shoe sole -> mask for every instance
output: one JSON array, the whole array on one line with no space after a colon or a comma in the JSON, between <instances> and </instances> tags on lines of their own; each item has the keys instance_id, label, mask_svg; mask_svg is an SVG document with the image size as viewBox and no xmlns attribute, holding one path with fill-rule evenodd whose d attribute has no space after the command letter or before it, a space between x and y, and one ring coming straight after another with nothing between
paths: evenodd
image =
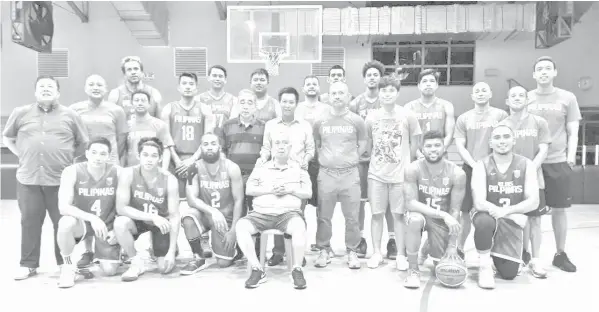
<instances>
[{"instance_id":1,"label":"shoe sole","mask_svg":"<svg viewBox=\"0 0 599 312\"><path fill-rule=\"evenodd\" d=\"M249 289L253 289L259 287L259 285L260 285L266 282L267 280L265 276L264 278L260 279L257 284L253 285L247 285L246 283L245 288Z\"/></svg>"},{"instance_id":2,"label":"shoe sole","mask_svg":"<svg viewBox=\"0 0 599 312\"><path fill-rule=\"evenodd\" d=\"M554 267L556 267L565 272L571 273L575 273L576 272L576 268L575 270L568 270L565 268L564 267L553 264Z\"/></svg>"},{"instance_id":3,"label":"shoe sole","mask_svg":"<svg viewBox=\"0 0 599 312\"><path fill-rule=\"evenodd\" d=\"M65 289L73 287L75 285L74 283L71 285L60 285L59 283L58 288L63 289Z\"/></svg>"},{"instance_id":4,"label":"shoe sole","mask_svg":"<svg viewBox=\"0 0 599 312\"><path fill-rule=\"evenodd\" d=\"M137 280L145 273L143 273L139 275L138 276L133 278L134 277L128 278L130 277L121 277L121 280L124 282L132 282Z\"/></svg>"},{"instance_id":5,"label":"shoe sole","mask_svg":"<svg viewBox=\"0 0 599 312\"><path fill-rule=\"evenodd\" d=\"M192 271L186 271L182 270L180 271L180 275L187 276L192 275L207 268L209 265L208 263L204 263L206 264L202 265L194 270Z\"/></svg>"},{"instance_id":6,"label":"shoe sole","mask_svg":"<svg viewBox=\"0 0 599 312\"><path fill-rule=\"evenodd\" d=\"M396 260L397 256L398 255L387 255L387 259L394 260Z\"/></svg>"},{"instance_id":7,"label":"shoe sole","mask_svg":"<svg viewBox=\"0 0 599 312\"><path fill-rule=\"evenodd\" d=\"M291 280L293 284L294 289L303 290L301 289L306 289L307 287L307 285L300 286L296 285L295 284L292 276L289 276L289 277Z\"/></svg>"},{"instance_id":8,"label":"shoe sole","mask_svg":"<svg viewBox=\"0 0 599 312\"><path fill-rule=\"evenodd\" d=\"M326 264L323 265L319 264L314 264L315 267L320 268L325 268L329 263L330 265L331 261L329 258L326 263Z\"/></svg>"},{"instance_id":9,"label":"shoe sole","mask_svg":"<svg viewBox=\"0 0 599 312\"><path fill-rule=\"evenodd\" d=\"M535 271L530 270L532 276L538 279L545 279L547 278L547 274L540 274L533 272Z\"/></svg>"},{"instance_id":10,"label":"shoe sole","mask_svg":"<svg viewBox=\"0 0 599 312\"><path fill-rule=\"evenodd\" d=\"M33 272L26 276L15 277L14 280L16 281L20 281L28 279L38 274L36 273L38 272Z\"/></svg>"},{"instance_id":11,"label":"shoe sole","mask_svg":"<svg viewBox=\"0 0 599 312\"><path fill-rule=\"evenodd\" d=\"M408 285L404 285L405 288L410 289L419 289L420 287L420 285L416 286Z\"/></svg>"},{"instance_id":12,"label":"shoe sole","mask_svg":"<svg viewBox=\"0 0 599 312\"><path fill-rule=\"evenodd\" d=\"M348 265L348 268L352 270L356 270L361 269L361 266L353 267Z\"/></svg>"}]
</instances>

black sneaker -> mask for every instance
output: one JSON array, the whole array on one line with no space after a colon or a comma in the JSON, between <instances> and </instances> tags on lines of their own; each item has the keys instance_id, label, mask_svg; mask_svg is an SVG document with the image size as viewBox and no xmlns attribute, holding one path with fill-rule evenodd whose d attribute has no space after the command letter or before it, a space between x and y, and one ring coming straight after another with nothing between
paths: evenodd
<instances>
[{"instance_id":1,"label":"black sneaker","mask_svg":"<svg viewBox=\"0 0 599 312\"><path fill-rule=\"evenodd\" d=\"M237 251L236 254L233 259L233 262L237 261L242 259L244 255L239 246L238 244L236 247Z\"/></svg>"},{"instance_id":2,"label":"black sneaker","mask_svg":"<svg viewBox=\"0 0 599 312\"><path fill-rule=\"evenodd\" d=\"M268 265L271 266L276 266L283 262L284 258L283 255L277 254L273 254L271 258L268 261Z\"/></svg>"},{"instance_id":3,"label":"black sneaker","mask_svg":"<svg viewBox=\"0 0 599 312\"><path fill-rule=\"evenodd\" d=\"M465 255L464 251L458 248L457 251L458 256L464 261L465 261Z\"/></svg>"},{"instance_id":4,"label":"black sneaker","mask_svg":"<svg viewBox=\"0 0 599 312\"><path fill-rule=\"evenodd\" d=\"M531 259L532 258L530 253L527 251L523 249L522 258L523 261L525 265L528 265Z\"/></svg>"},{"instance_id":5,"label":"black sneaker","mask_svg":"<svg viewBox=\"0 0 599 312\"><path fill-rule=\"evenodd\" d=\"M387 258L393 260L395 260L397 256L397 248L395 239L389 239L388 243L387 244Z\"/></svg>"},{"instance_id":6,"label":"black sneaker","mask_svg":"<svg viewBox=\"0 0 599 312\"><path fill-rule=\"evenodd\" d=\"M249 289L253 288L257 288L258 286L266 281L266 275L264 271L258 268L253 268L250 276L246 282L245 283L245 287Z\"/></svg>"},{"instance_id":7,"label":"black sneaker","mask_svg":"<svg viewBox=\"0 0 599 312\"><path fill-rule=\"evenodd\" d=\"M556 253L553 260L552 264L557 267L563 271L568 272L576 272L576 267L569 259L566 253L564 252L560 252L562 253Z\"/></svg>"},{"instance_id":8,"label":"black sneaker","mask_svg":"<svg viewBox=\"0 0 599 312\"><path fill-rule=\"evenodd\" d=\"M302 267L305 267L307 265L307 261L305 257L303 258Z\"/></svg>"},{"instance_id":9,"label":"black sneaker","mask_svg":"<svg viewBox=\"0 0 599 312\"><path fill-rule=\"evenodd\" d=\"M367 251L367 243L365 239L366 238L361 238L360 242L357 248L356 247L356 252L358 256L358 258L365 258Z\"/></svg>"},{"instance_id":10,"label":"black sneaker","mask_svg":"<svg viewBox=\"0 0 599 312\"><path fill-rule=\"evenodd\" d=\"M90 251L87 251L82 254L81 258L77 263L77 267L80 268L86 268L92 265L94 257L94 253Z\"/></svg>"},{"instance_id":11,"label":"black sneaker","mask_svg":"<svg viewBox=\"0 0 599 312\"><path fill-rule=\"evenodd\" d=\"M304 277L302 269L298 268L295 268L291 273L295 289L305 289L306 287L306 281Z\"/></svg>"}]
</instances>

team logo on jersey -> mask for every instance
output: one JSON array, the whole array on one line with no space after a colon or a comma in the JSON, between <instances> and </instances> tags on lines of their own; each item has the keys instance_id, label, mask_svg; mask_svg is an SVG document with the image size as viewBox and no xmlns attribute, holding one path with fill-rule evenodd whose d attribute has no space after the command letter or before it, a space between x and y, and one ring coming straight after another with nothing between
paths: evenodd
<instances>
[{"instance_id":1,"label":"team logo on jersey","mask_svg":"<svg viewBox=\"0 0 599 312\"><path fill-rule=\"evenodd\" d=\"M444 177L442 181L444 186L447 186L449 183L449 179L448 177Z\"/></svg>"},{"instance_id":2,"label":"team logo on jersey","mask_svg":"<svg viewBox=\"0 0 599 312\"><path fill-rule=\"evenodd\" d=\"M164 188L157 188L157 195L160 197L164 195Z\"/></svg>"},{"instance_id":3,"label":"team logo on jersey","mask_svg":"<svg viewBox=\"0 0 599 312\"><path fill-rule=\"evenodd\" d=\"M521 175L521 174L520 170L515 170L514 172L514 176L515 178L519 178Z\"/></svg>"},{"instance_id":4,"label":"team logo on jersey","mask_svg":"<svg viewBox=\"0 0 599 312\"><path fill-rule=\"evenodd\" d=\"M107 186L111 186L113 182L113 178L112 177L108 177L106 180L106 182Z\"/></svg>"},{"instance_id":5,"label":"team logo on jersey","mask_svg":"<svg viewBox=\"0 0 599 312\"><path fill-rule=\"evenodd\" d=\"M221 172L221 179L227 179L227 173L225 172Z\"/></svg>"}]
</instances>

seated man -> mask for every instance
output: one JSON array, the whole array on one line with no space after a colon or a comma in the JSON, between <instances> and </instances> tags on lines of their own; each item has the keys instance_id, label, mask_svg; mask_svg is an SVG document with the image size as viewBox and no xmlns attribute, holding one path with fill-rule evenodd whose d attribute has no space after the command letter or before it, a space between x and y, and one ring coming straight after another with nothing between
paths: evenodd
<instances>
[{"instance_id":1,"label":"seated man","mask_svg":"<svg viewBox=\"0 0 599 312\"><path fill-rule=\"evenodd\" d=\"M174 267L180 223L178 183L177 178L166 170L159 167L161 162L164 149L163 144L158 138L142 138L138 144L139 160L141 164L131 167L125 168L119 178L116 202L116 209L119 216L115 218L114 227L116 236L119 243L131 258L131 264L129 268L122 276L122 281L134 281L145 272L145 264L143 260L136 252L134 245L135 240L144 232L151 232L153 249L158 261L159 270L165 274L169 273Z\"/></svg>"},{"instance_id":2,"label":"seated man","mask_svg":"<svg viewBox=\"0 0 599 312\"><path fill-rule=\"evenodd\" d=\"M457 258L457 239L459 235L460 227L459 223L461 207L465 192L466 184L466 177L464 171L454 163L443 158L445 148L443 134L439 131L429 131L423 135L421 152L424 157L409 164L405 171L404 194L409 213L407 217L406 249L409 266L409 273L403 285L407 288L419 288L421 282L418 263L418 251L421 241L423 229L428 232L429 254L436 264L442 258Z\"/></svg>"},{"instance_id":3,"label":"seated man","mask_svg":"<svg viewBox=\"0 0 599 312\"><path fill-rule=\"evenodd\" d=\"M522 262L523 238L523 229L526 224L527 218L524 214L537 208L539 204L539 188L536 168L532 161L523 156L514 154L512 150L515 144L515 138L513 130L508 125L499 125L493 129L490 138L490 147L493 153L476 163L473 169L472 184L472 192L474 203L474 208L471 213L471 218L475 229L474 234L475 245L480 257L480 262L478 282L480 288L491 289L495 287L494 273L492 267L493 262L500 277L507 280L514 279Z\"/></svg>"},{"instance_id":4,"label":"seated man","mask_svg":"<svg viewBox=\"0 0 599 312\"><path fill-rule=\"evenodd\" d=\"M193 165L191 169L193 177L191 177L192 184L187 186L187 200L190 209L183 214L182 222L185 233L195 257L180 272L184 275L191 275L205 268L207 262L202 258L203 250L200 240L202 234L212 230L211 240L212 248L218 264L222 268L230 266L236 257L242 255L237 251L236 244L235 225L243 213L243 204L244 196L242 175L238 165L222 156L218 137L212 133L206 133L201 139L201 159Z\"/></svg>"},{"instance_id":5,"label":"seated man","mask_svg":"<svg viewBox=\"0 0 599 312\"><path fill-rule=\"evenodd\" d=\"M58 287L67 288L74 286L77 272L76 265L70 257L76 244L87 237L96 237L95 250L95 255L100 261L100 267L104 274L111 276L115 274L120 264L120 248L116 243L113 227L113 223L116 215L115 204L116 194L115 190L117 185L119 167L109 164L111 152L111 143L106 138L100 137L91 140L85 153L87 161L78 163L65 168L61 176L61 182L59 190L59 208L62 215L58 226L57 241L64 263L62 267Z\"/></svg>"},{"instance_id":6,"label":"seated man","mask_svg":"<svg viewBox=\"0 0 599 312\"><path fill-rule=\"evenodd\" d=\"M239 246L248 259L248 263L252 268L251 275L245 284L246 288L255 288L266 280L266 275L258 260L252 235L271 229L276 229L291 236L293 251L293 269L291 273L295 289L305 289L306 285L302 270L302 261L304 257L305 247L306 224L301 211L302 201L312 197L312 189L309 174L294 163L289 161L289 153L291 148L289 131L272 133L272 159L261 166L254 169L247 182L246 191L247 195L254 196L253 211L236 223L236 233Z\"/></svg>"}]
</instances>

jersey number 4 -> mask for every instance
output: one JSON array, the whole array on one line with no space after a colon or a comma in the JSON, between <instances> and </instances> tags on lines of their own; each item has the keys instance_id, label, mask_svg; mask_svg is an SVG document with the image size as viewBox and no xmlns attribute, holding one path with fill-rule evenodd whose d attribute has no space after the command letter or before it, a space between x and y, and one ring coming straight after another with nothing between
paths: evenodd
<instances>
[{"instance_id":1,"label":"jersey number 4","mask_svg":"<svg viewBox=\"0 0 599 312\"><path fill-rule=\"evenodd\" d=\"M185 140L190 141L194 140L195 136L195 129L193 126L189 125L183 125L182 128L182 139Z\"/></svg>"},{"instance_id":2,"label":"jersey number 4","mask_svg":"<svg viewBox=\"0 0 599 312\"><path fill-rule=\"evenodd\" d=\"M102 200L98 199L97 200L96 199L92 205L90 210L95 213L97 217L101 216L102 211L101 206L101 201Z\"/></svg>"}]
</instances>

